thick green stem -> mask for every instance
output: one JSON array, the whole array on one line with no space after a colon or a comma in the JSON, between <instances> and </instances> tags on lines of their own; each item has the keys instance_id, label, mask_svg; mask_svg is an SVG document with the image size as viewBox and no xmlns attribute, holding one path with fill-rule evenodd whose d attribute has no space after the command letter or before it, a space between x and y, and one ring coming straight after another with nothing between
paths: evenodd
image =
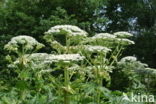
<instances>
[{"instance_id":1,"label":"thick green stem","mask_svg":"<svg viewBox=\"0 0 156 104\"><path fill-rule=\"evenodd\" d=\"M97 88L97 92L96 103L98 104L102 103L99 101L101 101L100 97L101 99L101 92L99 88L104 86L102 85L103 83L103 81L102 83L103 79L100 74L102 70L103 71L105 67L106 62L105 64L106 60L105 61L106 56L106 52L105 54L101 53L100 55L100 59L99 60L101 61L101 65L99 69L99 67L97 67L97 73L96 78L98 87Z\"/></svg>"},{"instance_id":2,"label":"thick green stem","mask_svg":"<svg viewBox=\"0 0 156 104\"><path fill-rule=\"evenodd\" d=\"M98 87L97 92L97 104L101 104L100 103L101 98L100 100L101 97L101 92ZM102 78L99 78L98 81L98 86L101 87L102 87Z\"/></svg>"},{"instance_id":3,"label":"thick green stem","mask_svg":"<svg viewBox=\"0 0 156 104\"><path fill-rule=\"evenodd\" d=\"M67 92L65 90L64 97L64 104L70 104L69 96Z\"/></svg>"},{"instance_id":4,"label":"thick green stem","mask_svg":"<svg viewBox=\"0 0 156 104\"><path fill-rule=\"evenodd\" d=\"M69 73L67 68L65 68L64 71L64 85L66 90L64 92L64 104L70 104L70 99L69 92L67 91L69 84L70 80ZM69 51L70 44L70 40L69 37L66 37L66 45L67 49L65 53L68 53Z\"/></svg>"},{"instance_id":5,"label":"thick green stem","mask_svg":"<svg viewBox=\"0 0 156 104\"><path fill-rule=\"evenodd\" d=\"M99 89L99 87L97 90L97 104L100 104L100 95L101 97ZM100 81L101 80L98 80L98 85Z\"/></svg>"},{"instance_id":6,"label":"thick green stem","mask_svg":"<svg viewBox=\"0 0 156 104\"><path fill-rule=\"evenodd\" d=\"M68 69L65 68L64 73L64 84L67 89L69 85L69 76ZM64 94L64 104L70 104L70 99L69 94L65 89Z\"/></svg>"},{"instance_id":7,"label":"thick green stem","mask_svg":"<svg viewBox=\"0 0 156 104\"><path fill-rule=\"evenodd\" d=\"M114 64L112 63L114 63L120 54L122 50L122 48L120 48L117 53L115 57L116 59L112 59L114 60L110 63L110 66Z\"/></svg>"},{"instance_id":8,"label":"thick green stem","mask_svg":"<svg viewBox=\"0 0 156 104\"><path fill-rule=\"evenodd\" d=\"M96 91L95 100L97 104L101 104L100 103L101 91L100 93L99 88L101 85L101 79L99 75L100 71L100 69L98 67L96 70L96 82L98 87L97 87Z\"/></svg>"}]
</instances>

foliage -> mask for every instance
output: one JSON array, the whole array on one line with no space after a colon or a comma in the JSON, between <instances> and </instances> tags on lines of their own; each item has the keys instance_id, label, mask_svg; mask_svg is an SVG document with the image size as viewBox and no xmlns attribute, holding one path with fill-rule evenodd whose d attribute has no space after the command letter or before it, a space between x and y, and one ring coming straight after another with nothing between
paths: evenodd
<instances>
[{"instance_id":1,"label":"foliage","mask_svg":"<svg viewBox=\"0 0 156 104\"><path fill-rule=\"evenodd\" d=\"M134 57L129 56L123 58L117 63L117 67L116 69L112 75L112 83L111 88L117 90L127 91L132 90L140 91L140 92L144 90L145 90L145 86L142 81L143 75L140 71L142 70L146 70L147 64L144 64L139 61L137 61L136 57Z\"/></svg>"},{"instance_id":2,"label":"foliage","mask_svg":"<svg viewBox=\"0 0 156 104\"><path fill-rule=\"evenodd\" d=\"M133 53L134 54L138 57L139 61L140 59L141 61L146 63L150 66L154 68L156 64L155 65L156 60L155 62L156 54L156 48L154 44L156 44L155 41L156 43L155 39L156 37L153 32L148 32L143 35L141 35L134 39L136 43L136 45L132 47L131 48L131 49ZM147 54L148 53L150 54Z\"/></svg>"},{"instance_id":3,"label":"foliage","mask_svg":"<svg viewBox=\"0 0 156 104\"><path fill-rule=\"evenodd\" d=\"M23 1L15 0L1 0L0 3L0 80L0 104L24 104L59 104L70 101L73 104L79 103L84 104L89 103L89 104L97 102L101 104L127 104L130 102L122 102L122 93L128 94L132 92L152 93L155 94L155 68L155 55L156 57L155 47L156 17L156 1L154 0L21 0ZM37 44L33 45L29 40L19 38L19 42L7 43L11 38L19 37L19 35L28 37L27 35L34 37ZM132 58L135 60L122 61L128 58L119 59L127 55L136 56L138 59ZM133 35L128 33L123 31L128 31L135 34ZM141 62L147 63L151 68L150 68ZM55 32L51 32L51 30L56 30ZM44 43L46 47L42 47ZM117 32L121 30L123 32ZM130 60L132 57L128 57ZM65 97L68 100L64 100ZM4 45L6 50L4 50Z\"/></svg>"},{"instance_id":4,"label":"foliage","mask_svg":"<svg viewBox=\"0 0 156 104\"><path fill-rule=\"evenodd\" d=\"M88 33L75 26L69 25L59 25L51 28L46 32L44 37L47 41L55 50L52 50L52 54L42 53L33 53L32 49L33 51L39 44L39 50L43 44L39 43L33 38L29 36L21 36L13 37L9 43L5 45L5 49L10 50L17 53L17 55L7 56L7 60L14 56L13 60L10 63L5 73L14 73L14 75L9 77L11 83L5 83L6 79L4 78L1 83L3 83L4 88L2 87L0 91L2 92L1 97L1 103L9 103L13 99L13 103L27 103L25 104L33 103L37 103L41 104L48 103L46 104L57 103L72 104L76 103L80 103L84 104L89 103L95 103L99 104L108 103L113 101L110 96L115 96L108 88L110 85L111 79L110 74L115 67L115 63L117 63L118 58L125 47L133 43L130 40L122 37L114 36L112 34L104 33L98 34L92 37L87 37ZM60 36L65 37L63 42L58 40ZM112 47L111 48L112 44L116 44L116 47ZM124 32L125 36L130 33ZM7 96L11 94L12 98ZM101 41L105 40L105 44ZM27 41L31 39L33 41ZM76 39L78 41L72 41ZM103 83L104 80L107 83ZM119 96L122 96L121 92ZM119 32L118 34L123 34ZM21 51L21 49L25 51Z\"/></svg>"},{"instance_id":5,"label":"foliage","mask_svg":"<svg viewBox=\"0 0 156 104\"><path fill-rule=\"evenodd\" d=\"M92 27L90 22L94 20L92 15L94 11L104 0L82 0L77 0L75 1L71 0L65 1L67 0L21 0L23 1L15 0L1 0L0 5L0 35L1 33L0 40L1 44L0 45L2 46L0 49L2 61L0 63L0 67L5 66L5 63L3 53L4 55L6 54L2 47L4 46L9 39L15 36L23 34L24 35L28 35L33 36L37 39L38 39L43 42L42 37L44 32L48 30L50 27L61 24L68 24L81 26L84 29L91 32L90 29ZM77 9L73 9L76 8L77 6ZM49 51L48 49L45 50Z\"/></svg>"},{"instance_id":6,"label":"foliage","mask_svg":"<svg viewBox=\"0 0 156 104\"><path fill-rule=\"evenodd\" d=\"M155 58L155 46L154 48L155 36L156 16L156 4L155 0L108 0L106 5L102 6L99 10L96 11L96 16L98 19L99 20L95 22L95 27L96 27L95 31L101 32L102 31L110 32L114 32L122 30L126 31L133 32L135 37L134 40L136 44L134 46L128 47L130 48L123 53L125 53L124 56L131 55L136 55L137 58L143 62L148 64L152 67L155 68L156 63ZM147 53L151 53L152 54L147 54ZM151 41L152 39L152 43Z\"/></svg>"}]
</instances>

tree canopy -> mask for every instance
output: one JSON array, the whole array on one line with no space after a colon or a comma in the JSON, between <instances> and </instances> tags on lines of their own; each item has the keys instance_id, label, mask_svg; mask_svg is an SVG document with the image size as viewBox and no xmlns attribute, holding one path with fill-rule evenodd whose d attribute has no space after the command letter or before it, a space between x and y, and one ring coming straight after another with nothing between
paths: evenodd
<instances>
[{"instance_id":1,"label":"tree canopy","mask_svg":"<svg viewBox=\"0 0 156 104\"><path fill-rule=\"evenodd\" d=\"M85 30L93 35L95 31L96 33L105 32L128 31L135 34L135 38L136 44L132 48L134 49L129 52L124 54L135 55L144 62L144 61L155 67L155 63L156 62L152 61L156 53L155 52L156 47L155 46L155 34L156 28L155 30L156 24L156 0L21 0L23 1L15 0L2 0L0 3L0 39L1 47L0 51L3 55L3 46L11 37L23 34L29 35L35 37L40 40L46 30L53 26L61 24L69 24L76 25ZM153 54L145 54L149 52ZM154 42L149 42L152 40Z\"/></svg>"}]
</instances>

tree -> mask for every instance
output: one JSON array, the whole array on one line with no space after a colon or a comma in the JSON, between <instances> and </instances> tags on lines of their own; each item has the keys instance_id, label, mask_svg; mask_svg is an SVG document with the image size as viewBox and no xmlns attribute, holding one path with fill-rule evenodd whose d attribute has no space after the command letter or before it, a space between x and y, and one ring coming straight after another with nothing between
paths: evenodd
<instances>
[{"instance_id":1,"label":"tree","mask_svg":"<svg viewBox=\"0 0 156 104\"><path fill-rule=\"evenodd\" d=\"M102 2L106 1L104 0L74 0L76 1L70 0L21 0L23 1L15 0L8 0L1 3L4 5L5 3L5 6L0 6L0 32L1 36L0 37L1 47L0 51L2 55L0 57L4 57L3 45L8 41L11 37L23 34L32 36L42 41L41 37L43 36L44 32L54 25L63 24L68 24L80 26L81 28L86 30L90 32L91 33L92 24L94 23L94 19L93 14L95 10L103 3L99 3ZM0 63L1 65L5 63Z\"/></svg>"},{"instance_id":2,"label":"tree","mask_svg":"<svg viewBox=\"0 0 156 104\"><path fill-rule=\"evenodd\" d=\"M99 14L96 16L100 18L100 20L96 25L98 28L97 32L105 32L124 31L128 31L135 34L134 39L136 43L134 46L128 49L130 50L126 51L125 50L125 55L135 55L141 60L144 62L146 62L153 67L156 67L155 64L156 64L153 59L154 59L153 55L155 56L156 53L155 52L156 49L155 44L156 39L155 36L156 28L155 30L156 22L156 1L154 0L108 0L107 5L101 8L97 14Z\"/></svg>"}]
</instances>

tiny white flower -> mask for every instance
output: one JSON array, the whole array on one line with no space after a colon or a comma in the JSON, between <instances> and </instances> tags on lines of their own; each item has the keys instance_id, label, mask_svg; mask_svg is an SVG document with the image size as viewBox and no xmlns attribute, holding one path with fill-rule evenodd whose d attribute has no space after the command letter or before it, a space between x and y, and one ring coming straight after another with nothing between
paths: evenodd
<instances>
[{"instance_id":1,"label":"tiny white flower","mask_svg":"<svg viewBox=\"0 0 156 104\"><path fill-rule=\"evenodd\" d=\"M108 33L100 33L96 34L96 35L91 38L93 39L113 39L117 37L113 35Z\"/></svg>"},{"instance_id":2,"label":"tiny white flower","mask_svg":"<svg viewBox=\"0 0 156 104\"><path fill-rule=\"evenodd\" d=\"M135 44L134 41L132 41L128 39L116 38L117 41L122 44L127 45Z\"/></svg>"},{"instance_id":3,"label":"tiny white flower","mask_svg":"<svg viewBox=\"0 0 156 104\"><path fill-rule=\"evenodd\" d=\"M31 54L30 55L28 54L25 55L31 60L42 61L44 61L48 56L49 58L49 54L45 53L35 53Z\"/></svg>"},{"instance_id":4,"label":"tiny white flower","mask_svg":"<svg viewBox=\"0 0 156 104\"><path fill-rule=\"evenodd\" d=\"M148 64L144 63L141 64L145 67L148 67Z\"/></svg>"},{"instance_id":5,"label":"tiny white flower","mask_svg":"<svg viewBox=\"0 0 156 104\"><path fill-rule=\"evenodd\" d=\"M44 45L40 43L32 37L31 36L21 35L22 36L17 36L12 38L11 41L10 41L6 44L4 48L7 50L17 52L20 47L23 47L25 51L32 50L35 48L35 49L39 49L43 47Z\"/></svg>"},{"instance_id":6,"label":"tiny white flower","mask_svg":"<svg viewBox=\"0 0 156 104\"><path fill-rule=\"evenodd\" d=\"M116 36L108 33L99 33L97 34L92 37L87 37L84 41L80 42L83 44L90 43L95 43L93 42L97 43L95 42L100 42L104 41L106 43L107 42L111 42L112 43L116 38Z\"/></svg>"},{"instance_id":7,"label":"tiny white flower","mask_svg":"<svg viewBox=\"0 0 156 104\"><path fill-rule=\"evenodd\" d=\"M137 61L137 58L133 56L127 56L123 58L119 61L121 62L132 61Z\"/></svg>"},{"instance_id":8,"label":"tiny white flower","mask_svg":"<svg viewBox=\"0 0 156 104\"><path fill-rule=\"evenodd\" d=\"M103 46L95 46L89 45L85 45L84 48L84 50L91 52L103 52L107 53L108 52L112 50L108 48Z\"/></svg>"},{"instance_id":9,"label":"tiny white flower","mask_svg":"<svg viewBox=\"0 0 156 104\"><path fill-rule=\"evenodd\" d=\"M104 69L109 72L112 72L112 70L114 67L113 66L101 65L98 65L94 66L90 66L86 67L90 70L95 69Z\"/></svg>"},{"instance_id":10,"label":"tiny white flower","mask_svg":"<svg viewBox=\"0 0 156 104\"><path fill-rule=\"evenodd\" d=\"M156 69L152 68L145 68L145 72L151 74L153 74L155 77L156 73Z\"/></svg>"},{"instance_id":11,"label":"tiny white flower","mask_svg":"<svg viewBox=\"0 0 156 104\"><path fill-rule=\"evenodd\" d=\"M44 70L41 70L40 73L49 73L53 71L54 70L48 69Z\"/></svg>"},{"instance_id":12,"label":"tiny white flower","mask_svg":"<svg viewBox=\"0 0 156 104\"><path fill-rule=\"evenodd\" d=\"M26 60L26 64L29 63L33 63L34 66L38 66L39 63L40 65L43 64L41 65L53 63L49 61L48 63L46 60L46 58L49 57L49 54L45 53L35 53L31 54L27 54L22 57ZM17 58L15 62L14 61L13 65L16 65L20 63L20 58Z\"/></svg>"},{"instance_id":13,"label":"tiny white flower","mask_svg":"<svg viewBox=\"0 0 156 104\"><path fill-rule=\"evenodd\" d=\"M86 32L78 27L77 26L69 25L58 25L53 27L52 27L46 32L44 33L47 34L60 33L62 30L68 33L69 36L85 36L86 37L87 36L87 32Z\"/></svg>"},{"instance_id":14,"label":"tiny white flower","mask_svg":"<svg viewBox=\"0 0 156 104\"><path fill-rule=\"evenodd\" d=\"M146 68L144 69L140 69L139 72L141 73L150 75L155 76L156 74L156 69L150 68ZM145 81L147 82L150 81L146 79Z\"/></svg>"},{"instance_id":15,"label":"tiny white flower","mask_svg":"<svg viewBox=\"0 0 156 104\"><path fill-rule=\"evenodd\" d=\"M46 59L49 60L50 60L54 62L59 62L60 61L67 62L67 63L71 61L80 61L84 60L85 57L80 55L81 54L63 54L59 55L51 55Z\"/></svg>"},{"instance_id":16,"label":"tiny white flower","mask_svg":"<svg viewBox=\"0 0 156 104\"><path fill-rule=\"evenodd\" d=\"M120 31L122 32L115 32L114 35L120 38L125 38L134 36L130 33L126 32L122 31L124 32Z\"/></svg>"}]
</instances>

